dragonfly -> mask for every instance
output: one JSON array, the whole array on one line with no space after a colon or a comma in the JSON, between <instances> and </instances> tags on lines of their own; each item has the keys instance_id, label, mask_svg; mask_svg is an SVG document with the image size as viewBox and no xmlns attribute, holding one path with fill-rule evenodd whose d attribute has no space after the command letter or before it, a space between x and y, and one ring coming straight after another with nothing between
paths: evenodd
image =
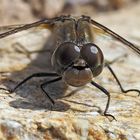
<instances>
[{"instance_id":1,"label":"dragonfly","mask_svg":"<svg viewBox=\"0 0 140 140\"><path fill-rule=\"evenodd\" d=\"M37 28L40 30L51 30L55 37L55 48L52 54L51 59L51 64L55 72L46 72L34 73L26 78L15 86L13 89L0 88L1 90L5 90L11 93L15 92L19 87L29 80L35 77L54 77L54 79L41 84L40 87L45 94L53 105L55 104L54 99L45 91L44 87L52 83L62 80L69 85L76 87L84 86L89 83L104 93L107 97L107 101L105 109L103 115L109 117L116 118L114 116L108 113L109 106L110 102L110 92L92 79L95 78L102 73L104 67L107 67L113 76L120 88L123 93L134 91L140 95L140 90L136 89L131 89L125 90L122 85L109 63L105 60L104 55L100 47L96 43L95 38L95 34L101 35L105 37L108 37L123 44L127 47L134 51L140 57L140 48L132 43L128 41L113 31L103 25L92 19L88 16L83 15L79 17L65 16L61 16L49 19L47 18L28 24L18 25L6 27L7 31L0 34L0 40L4 39L12 35L23 31L32 29Z\"/></svg>"}]
</instances>

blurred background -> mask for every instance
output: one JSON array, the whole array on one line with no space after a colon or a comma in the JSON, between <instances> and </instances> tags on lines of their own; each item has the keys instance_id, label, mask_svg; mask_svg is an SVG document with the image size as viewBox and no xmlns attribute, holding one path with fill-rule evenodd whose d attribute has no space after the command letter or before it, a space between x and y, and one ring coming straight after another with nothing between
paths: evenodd
<instances>
[{"instance_id":1,"label":"blurred background","mask_svg":"<svg viewBox=\"0 0 140 140\"><path fill-rule=\"evenodd\" d=\"M134 6L132 5L137 5L140 0L0 0L0 25L5 25L21 23L26 23L30 22L47 17L51 18L63 14L80 15L85 14L83 15L96 16L96 18L99 14L106 13L116 12L121 9L125 9L126 8Z\"/></svg>"}]
</instances>

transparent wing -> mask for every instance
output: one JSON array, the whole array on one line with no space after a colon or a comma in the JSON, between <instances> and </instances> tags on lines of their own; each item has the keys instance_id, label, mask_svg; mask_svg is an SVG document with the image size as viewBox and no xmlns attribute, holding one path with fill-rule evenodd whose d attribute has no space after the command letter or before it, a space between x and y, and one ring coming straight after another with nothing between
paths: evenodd
<instances>
[{"instance_id":1,"label":"transparent wing","mask_svg":"<svg viewBox=\"0 0 140 140\"><path fill-rule=\"evenodd\" d=\"M57 17L50 19L45 18L45 19L35 22L27 24L19 25L8 26L0 27L0 49L8 47L13 46L12 44L21 44L21 46L27 46L25 47L29 49L33 48L30 46L33 46L34 50L36 47L34 46L38 46L39 49L39 43L42 47L42 44L44 44L45 39L47 35L46 31L47 29L51 30L53 26L56 22L61 21L65 19L70 19L69 16L59 16L61 17Z\"/></svg>"},{"instance_id":2,"label":"transparent wing","mask_svg":"<svg viewBox=\"0 0 140 140\"><path fill-rule=\"evenodd\" d=\"M117 58L121 58L119 57L124 56L128 54L130 50L126 48L126 47L130 48L139 55L140 55L140 48L137 46L133 44L122 38L120 37L122 36L117 36L115 37L111 34L107 32L106 31L106 30L93 25L91 29L92 29L93 39L94 37L94 43L98 45L102 50L104 54L106 60L107 59L109 61L113 61Z\"/></svg>"},{"instance_id":3,"label":"transparent wing","mask_svg":"<svg viewBox=\"0 0 140 140\"><path fill-rule=\"evenodd\" d=\"M21 24L17 25L12 25L4 26L0 26L0 34L11 30L15 29L19 27L21 27L25 24Z\"/></svg>"},{"instance_id":4,"label":"transparent wing","mask_svg":"<svg viewBox=\"0 0 140 140\"><path fill-rule=\"evenodd\" d=\"M50 32L45 28L40 27L42 26L36 26L38 27L33 27L27 30L24 30L20 32L14 33L9 36L5 37L1 39L0 40L0 49L5 49L6 47L10 47L14 44L16 43L16 44L18 43L22 45L23 46L24 46L30 50L33 46L34 49L36 49L36 46L41 45L46 41L47 37ZM6 26L0 27L0 31L5 33L6 32L10 31L14 29L16 29L23 26L24 25L13 25L11 26Z\"/></svg>"},{"instance_id":5,"label":"transparent wing","mask_svg":"<svg viewBox=\"0 0 140 140\"><path fill-rule=\"evenodd\" d=\"M19 25L19 26L14 28L14 27L10 30L7 31L0 34L0 39L3 38L4 38L11 35L22 31L36 27L40 27L44 28L49 29L51 25L52 25L56 22L59 21L63 21L61 20L65 19L69 18L68 19L70 18L68 16L62 16L58 17L50 19L45 18L45 19L37 21L38 22L28 23L30 24ZM4 27L5 29L8 28L7 29L11 27Z\"/></svg>"},{"instance_id":6,"label":"transparent wing","mask_svg":"<svg viewBox=\"0 0 140 140\"><path fill-rule=\"evenodd\" d=\"M112 61L117 58L127 53L127 51L125 51L124 47L122 47L123 45L117 41L105 32L102 30L98 28L94 27L92 27L92 30L94 41L95 44L100 47L103 52L104 55L106 60L108 61Z\"/></svg>"},{"instance_id":7,"label":"transparent wing","mask_svg":"<svg viewBox=\"0 0 140 140\"><path fill-rule=\"evenodd\" d=\"M27 52L37 52L41 50L42 49L44 53L44 47L43 49L44 46L46 50L45 52L50 52L50 54L52 50L51 47L47 47L46 49L46 46L52 46L53 45L48 45L48 42L52 42L49 39L50 34L49 30L51 31L52 28L55 22L60 21L63 19L68 18L69 20L69 17L65 16L61 16L59 17L54 18L50 19L46 19L48 18L39 21L28 24L20 25L8 26L0 27L1 31L0 36L0 60L1 65L0 70L2 72L14 70L18 70L19 64L21 61L22 63L22 65L26 65L27 67L27 63L31 63L29 61L29 59L27 59L28 55L27 53L26 57L22 56L22 57L20 56L22 55L26 55L25 54L21 53L20 55L15 52L14 49L16 46L16 50L18 46L18 48L23 48L22 51ZM20 69L26 66L20 66L19 70ZM9 66L11 67L12 65L12 68L9 68ZM33 58L34 59L35 59L34 55ZM46 44L47 41L47 45Z\"/></svg>"},{"instance_id":8,"label":"transparent wing","mask_svg":"<svg viewBox=\"0 0 140 140\"><path fill-rule=\"evenodd\" d=\"M27 30L24 30L20 32L14 33L10 35L0 39L0 66L1 64L0 71L3 72L8 71L21 69L27 65L28 62L29 64L29 58L26 57L30 57L26 51L31 52L38 52L38 50L43 50L43 48L47 40L51 33L50 31L45 28L43 28L39 26L36 27L33 27ZM24 25L16 25L12 26L8 26L0 27L0 31L3 33L16 29L23 26ZM34 56L34 55L35 54L31 55ZM8 64L10 63L11 65Z\"/></svg>"},{"instance_id":9,"label":"transparent wing","mask_svg":"<svg viewBox=\"0 0 140 140\"><path fill-rule=\"evenodd\" d=\"M102 36L105 38L107 38L111 40L113 40L117 42L119 42L123 44L127 47L132 49L134 51L140 56L140 48L136 45L135 45L122 37L108 28L97 22L91 19L90 20L89 22L93 25L93 28L94 34Z\"/></svg>"}]
</instances>

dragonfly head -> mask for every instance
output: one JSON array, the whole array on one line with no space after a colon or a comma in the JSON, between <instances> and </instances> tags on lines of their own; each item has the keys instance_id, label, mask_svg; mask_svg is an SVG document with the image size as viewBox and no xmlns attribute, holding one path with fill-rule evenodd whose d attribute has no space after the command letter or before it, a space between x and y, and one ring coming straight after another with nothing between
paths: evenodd
<instances>
[{"instance_id":1,"label":"dragonfly head","mask_svg":"<svg viewBox=\"0 0 140 140\"><path fill-rule=\"evenodd\" d=\"M71 42L66 42L62 44L54 51L54 52L52 56L52 66L53 66L55 71L62 76L65 82L70 85L78 87L78 86L82 86L90 82L91 82L92 78L98 76L102 71L104 64L104 58L102 52L99 47L98 48L95 44L91 43L84 44L81 48L81 46L79 47L75 44Z\"/></svg>"}]
</instances>

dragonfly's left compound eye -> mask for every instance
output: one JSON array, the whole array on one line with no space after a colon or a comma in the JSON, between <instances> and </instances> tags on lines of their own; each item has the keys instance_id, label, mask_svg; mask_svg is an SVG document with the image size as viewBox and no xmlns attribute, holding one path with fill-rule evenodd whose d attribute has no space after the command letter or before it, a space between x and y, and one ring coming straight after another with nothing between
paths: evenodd
<instances>
[{"instance_id":1,"label":"dragonfly's left compound eye","mask_svg":"<svg viewBox=\"0 0 140 140\"><path fill-rule=\"evenodd\" d=\"M80 53L81 53L82 58L86 61L93 74L93 76L98 76L102 71L104 63L104 59L103 54L100 48L94 44L93 43L89 43L84 45L83 46Z\"/></svg>"},{"instance_id":2,"label":"dragonfly's left compound eye","mask_svg":"<svg viewBox=\"0 0 140 140\"><path fill-rule=\"evenodd\" d=\"M57 47L57 48L54 52L52 56L52 65L57 73L61 74L64 70L65 69L72 64L75 60L76 59L78 58L80 54L80 50L79 47L74 44L75 43L70 42L66 42L64 43Z\"/></svg>"}]
</instances>

